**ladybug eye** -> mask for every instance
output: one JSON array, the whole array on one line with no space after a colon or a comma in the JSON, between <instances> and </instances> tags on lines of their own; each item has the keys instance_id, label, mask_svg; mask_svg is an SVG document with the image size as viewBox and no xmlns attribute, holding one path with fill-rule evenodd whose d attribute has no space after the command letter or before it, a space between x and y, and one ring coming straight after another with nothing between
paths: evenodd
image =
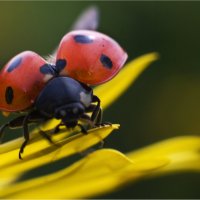
<instances>
[{"instance_id":1,"label":"ladybug eye","mask_svg":"<svg viewBox=\"0 0 200 200\"><path fill-rule=\"evenodd\" d=\"M66 115L66 111L64 110L60 110L60 112L59 113L61 117L65 117Z\"/></svg>"},{"instance_id":2,"label":"ladybug eye","mask_svg":"<svg viewBox=\"0 0 200 200\"><path fill-rule=\"evenodd\" d=\"M76 108L73 108L72 112L75 114L77 114L79 110L77 109L79 108L74 107Z\"/></svg>"}]
</instances>

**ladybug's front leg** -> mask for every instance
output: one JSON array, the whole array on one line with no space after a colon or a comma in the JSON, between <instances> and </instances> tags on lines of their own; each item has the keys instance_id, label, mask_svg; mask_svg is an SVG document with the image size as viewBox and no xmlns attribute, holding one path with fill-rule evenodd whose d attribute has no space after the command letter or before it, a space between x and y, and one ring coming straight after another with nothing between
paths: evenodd
<instances>
[{"instance_id":1,"label":"ladybug's front leg","mask_svg":"<svg viewBox=\"0 0 200 200\"><path fill-rule=\"evenodd\" d=\"M94 124L94 125L98 126L103 125L111 125L111 123L109 122L103 122L102 124L102 110L100 106L100 99L96 96L94 94L92 101L92 103L96 103L97 101L97 104L95 105L91 104L86 110L86 112L92 112L91 120Z\"/></svg>"},{"instance_id":2,"label":"ladybug's front leg","mask_svg":"<svg viewBox=\"0 0 200 200\"><path fill-rule=\"evenodd\" d=\"M30 119L31 113L30 113L26 116L25 117L23 121L23 133L25 140L22 144L20 148L19 155L19 159L22 159L21 154L23 153L24 149L27 144L29 140L29 135L28 124Z\"/></svg>"},{"instance_id":3,"label":"ladybug's front leg","mask_svg":"<svg viewBox=\"0 0 200 200\"><path fill-rule=\"evenodd\" d=\"M44 117L43 117L38 113L33 111L33 112L28 113L25 117L24 115L23 124L22 122L23 129L23 133L25 140L22 144L20 148L19 154L19 158L22 159L21 154L23 153L24 149L27 144L29 140L29 134L28 125L32 123L40 123L46 120Z\"/></svg>"},{"instance_id":4,"label":"ladybug's front leg","mask_svg":"<svg viewBox=\"0 0 200 200\"><path fill-rule=\"evenodd\" d=\"M100 99L96 96L94 94L92 101L92 103L96 103L97 101L97 104L94 109L92 113L91 120L92 121L96 124L94 125L98 125L102 123L102 110L100 106Z\"/></svg>"}]
</instances>

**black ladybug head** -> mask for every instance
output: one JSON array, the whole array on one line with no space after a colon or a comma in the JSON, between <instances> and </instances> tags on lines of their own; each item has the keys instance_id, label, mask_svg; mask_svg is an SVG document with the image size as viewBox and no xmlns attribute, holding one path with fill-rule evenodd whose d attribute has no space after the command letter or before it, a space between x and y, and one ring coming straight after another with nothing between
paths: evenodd
<instances>
[{"instance_id":1,"label":"black ladybug head","mask_svg":"<svg viewBox=\"0 0 200 200\"><path fill-rule=\"evenodd\" d=\"M91 88L71 78L67 77L56 77L49 81L45 87L41 92L38 97L36 101L35 106L38 111L44 115L51 117L62 118L69 118L73 116L73 117L77 117L91 104L92 98L93 93Z\"/></svg>"}]
</instances>

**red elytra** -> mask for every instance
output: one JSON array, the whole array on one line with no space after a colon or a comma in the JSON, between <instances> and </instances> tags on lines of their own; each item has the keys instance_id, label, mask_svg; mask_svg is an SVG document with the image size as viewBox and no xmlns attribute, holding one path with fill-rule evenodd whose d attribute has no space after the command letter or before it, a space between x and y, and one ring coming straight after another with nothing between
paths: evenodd
<instances>
[{"instance_id":1,"label":"red elytra","mask_svg":"<svg viewBox=\"0 0 200 200\"><path fill-rule=\"evenodd\" d=\"M79 30L70 32L64 36L60 43L57 53L56 62L55 66L46 64L48 63L39 55L31 51L25 51L17 55L9 61L1 71L0 74L0 110L9 112L24 111L32 107L33 106L38 95L42 90L46 84L54 75L59 76L69 76L81 82L92 85L97 85L105 82L113 78L120 70L127 58L127 55L117 42L111 38L101 33L94 31ZM66 65L59 65L63 59L65 64Z\"/></svg>"},{"instance_id":2,"label":"red elytra","mask_svg":"<svg viewBox=\"0 0 200 200\"><path fill-rule=\"evenodd\" d=\"M13 58L7 63L0 73L0 97L1 95L0 102L0 110L12 112L25 110L32 106L35 100L39 93L45 85L46 80L45 75L41 73L39 68L45 64L46 64L46 61L36 53L29 51L24 51Z\"/></svg>"},{"instance_id":3,"label":"red elytra","mask_svg":"<svg viewBox=\"0 0 200 200\"><path fill-rule=\"evenodd\" d=\"M104 34L94 31L80 30L70 32L64 36L59 45L57 53L56 60L66 60L67 64L65 68L60 72L60 75L69 76L81 82L92 85L97 85L108 81L114 77L120 70L124 64L127 59L127 54L115 40Z\"/></svg>"}]
</instances>

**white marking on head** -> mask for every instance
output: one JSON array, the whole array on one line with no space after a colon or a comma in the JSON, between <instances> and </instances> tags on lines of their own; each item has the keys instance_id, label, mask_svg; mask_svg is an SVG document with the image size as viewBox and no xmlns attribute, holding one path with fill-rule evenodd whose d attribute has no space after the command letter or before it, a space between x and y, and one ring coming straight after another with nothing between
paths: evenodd
<instances>
[{"instance_id":1,"label":"white marking on head","mask_svg":"<svg viewBox=\"0 0 200 200\"><path fill-rule=\"evenodd\" d=\"M80 95L80 100L87 108L89 106L92 100L91 97L92 96L83 92L81 92Z\"/></svg>"}]
</instances>

